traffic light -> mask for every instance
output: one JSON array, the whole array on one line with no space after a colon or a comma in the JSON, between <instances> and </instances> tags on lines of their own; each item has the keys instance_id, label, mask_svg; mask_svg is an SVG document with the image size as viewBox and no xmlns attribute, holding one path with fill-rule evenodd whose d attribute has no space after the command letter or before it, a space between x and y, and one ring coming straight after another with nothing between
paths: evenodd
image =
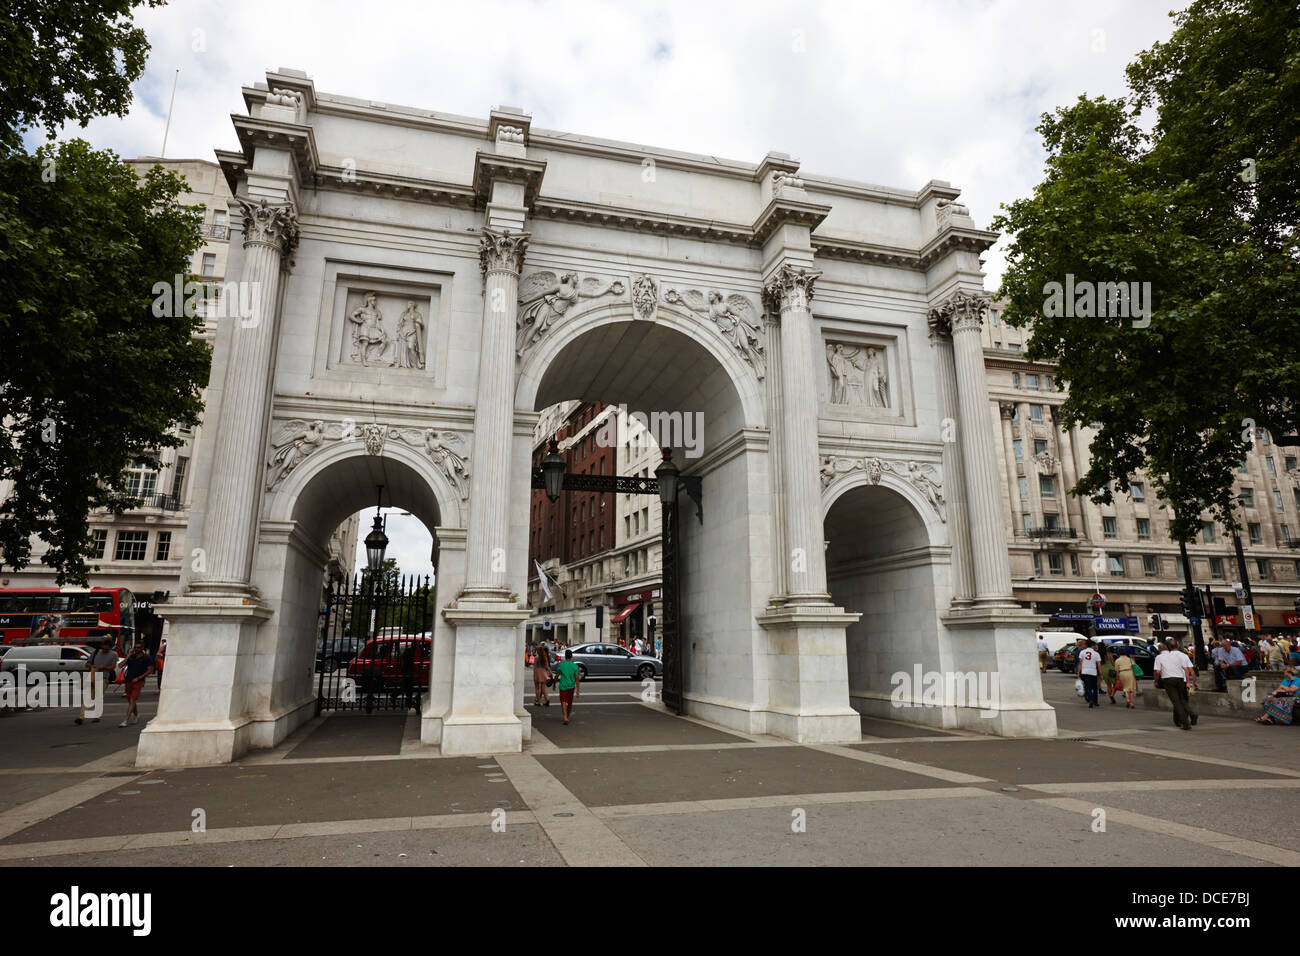
<instances>
[{"instance_id":1,"label":"traffic light","mask_svg":"<svg viewBox=\"0 0 1300 956\"><path fill-rule=\"evenodd\" d=\"M595 628L600 631L603 627L603 614L604 610L603 605L596 605Z\"/></svg>"},{"instance_id":2,"label":"traffic light","mask_svg":"<svg viewBox=\"0 0 1300 956\"><path fill-rule=\"evenodd\" d=\"M1180 604L1183 615L1189 618L1194 616L1191 598L1187 589L1180 592Z\"/></svg>"},{"instance_id":3,"label":"traffic light","mask_svg":"<svg viewBox=\"0 0 1300 956\"><path fill-rule=\"evenodd\" d=\"M1298 597L1294 600L1293 605L1298 613L1300 613L1300 597Z\"/></svg>"}]
</instances>

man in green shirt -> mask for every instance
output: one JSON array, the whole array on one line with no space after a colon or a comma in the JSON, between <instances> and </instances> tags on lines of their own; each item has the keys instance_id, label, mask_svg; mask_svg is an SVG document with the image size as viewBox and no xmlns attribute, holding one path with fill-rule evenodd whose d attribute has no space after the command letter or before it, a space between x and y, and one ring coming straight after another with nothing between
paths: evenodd
<instances>
[{"instance_id":1,"label":"man in green shirt","mask_svg":"<svg viewBox=\"0 0 1300 956\"><path fill-rule=\"evenodd\" d=\"M569 724L574 698L578 692L580 673L578 665L572 662L572 650L566 649L565 654L565 659L556 665L556 671L562 707L563 724Z\"/></svg>"}]
</instances>

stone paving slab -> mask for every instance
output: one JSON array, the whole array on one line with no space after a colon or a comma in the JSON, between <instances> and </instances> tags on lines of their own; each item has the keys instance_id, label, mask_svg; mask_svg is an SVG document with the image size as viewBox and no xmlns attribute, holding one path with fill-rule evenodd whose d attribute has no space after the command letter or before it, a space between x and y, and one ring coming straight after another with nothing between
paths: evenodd
<instances>
[{"instance_id":1,"label":"stone paving slab","mask_svg":"<svg viewBox=\"0 0 1300 956\"><path fill-rule=\"evenodd\" d=\"M621 754L538 754L535 759L588 807L787 794L929 788L949 786L943 781L798 747L761 747L718 750L662 751Z\"/></svg>"},{"instance_id":2,"label":"stone paving slab","mask_svg":"<svg viewBox=\"0 0 1300 956\"><path fill-rule=\"evenodd\" d=\"M437 760L405 760L314 764L230 766L150 773L13 834L0 842L19 843L119 834L190 830L194 808L204 809L208 828L490 811L495 807L527 809L493 758L449 758Z\"/></svg>"},{"instance_id":3,"label":"stone paving slab","mask_svg":"<svg viewBox=\"0 0 1300 956\"><path fill-rule=\"evenodd\" d=\"M956 736L949 732L932 728L914 726L896 721L879 718L863 716L861 720L862 735L881 738L949 737Z\"/></svg>"},{"instance_id":4,"label":"stone paving slab","mask_svg":"<svg viewBox=\"0 0 1300 956\"><path fill-rule=\"evenodd\" d=\"M285 755L291 759L352 756L396 756L400 754L406 721L406 714L368 714L341 713L331 715L323 720L320 726Z\"/></svg>"},{"instance_id":5,"label":"stone paving slab","mask_svg":"<svg viewBox=\"0 0 1300 956\"><path fill-rule=\"evenodd\" d=\"M11 774L0 775L0 813L94 777L93 773L64 773Z\"/></svg>"},{"instance_id":6,"label":"stone paving slab","mask_svg":"<svg viewBox=\"0 0 1300 956\"><path fill-rule=\"evenodd\" d=\"M637 703L603 703L598 706L584 707L580 696L577 700L570 725L563 725L558 694L550 707L530 705L526 708L533 717L533 726L558 748L657 746L748 742L744 738L672 716Z\"/></svg>"},{"instance_id":7,"label":"stone paving slab","mask_svg":"<svg viewBox=\"0 0 1300 956\"><path fill-rule=\"evenodd\" d=\"M490 827L306 837L159 848L109 850L1 861L0 866L128 866L143 867L178 866L322 866L344 867L511 866L561 866L563 860L537 824L510 824L503 833L493 832Z\"/></svg>"},{"instance_id":8,"label":"stone paving slab","mask_svg":"<svg viewBox=\"0 0 1300 956\"><path fill-rule=\"evenodd\" d=\"M1184 790L1137 791L1090 791L1077 797L1103 807L1118 807L1259 842L1300 851L1300 792L1294 789L1215 789L1208 785Z\"/></svg>"},{"instance_id":9,"label":"stone paving slab","mask_svg":"<svg viewBox=\"0 0 1300 956\"><path fill-rule=\"evenodd\" d=\"M36 710L21 712L0 718L0 769L25 769L45 767L76 767L111 755L138 742L140 732L156 712L157 694L151 687L140 700L140 722L126 728L118 727L126 712L126 701L110 691L100 723L73 724L78 712L74 709Z\"/></svg>"},{"instance_id":10,"label":"stone paving slab","mask_svg":"<svg viewBox=\"0 0 1300 956\"><path fill-rule=\"evenodd\" d=\"M1020 784L1107 781L1201 779L1268 779L1282 776L1196 761L1147 755L1077 740L1000 739L974 742L867 743L851 745L854 749L877 753L893 758L988 777L1006 784Z\"/></svg>"},{"instance_id":11,"label":"stone paving slab","mask_svg":"<svg viewBox=\"0 0 1300 956\"><path fill-rule=\"evenodd\" d=\"M804 806L806 833L792 832L794 807L605 819L620 839L652 866L987 866L997 865L1214 867L1267 865L1257 860L1226 851L1210 853L1198 844L1112 822L1105 833L1092 833L1090 816L1036 803L1010 800L992 794L987 798L941 799Z\"/></svg>"}]
</instances>

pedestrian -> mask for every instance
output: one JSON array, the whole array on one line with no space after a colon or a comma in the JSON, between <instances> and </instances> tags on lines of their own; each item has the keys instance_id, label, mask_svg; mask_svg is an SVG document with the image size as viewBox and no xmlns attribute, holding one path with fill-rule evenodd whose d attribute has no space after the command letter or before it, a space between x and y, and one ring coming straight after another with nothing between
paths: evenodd
<instances>
[{"instance_id":1,"label":"pedestrian","mask_svg":"<svg viewBox=\"0 0 1300 956\"><path fill-rule=\"evenodd\" d=\"M1132 648L1123 648L1118 653L1114 662L1114 666L1118 681L1126 700L1126 708L1135 709L1134 697L1137 686L1136 674L1134 670L1135 663L1131 655Z\"/></svg>"},{"instance_id":2,"label":"pedestrian","mask_svg":"<svg viewBox=\"0 0 1300 956\"><path fill-rule=\"evenodd\" d=\"M1228 667L1228 676L1234 679L1241 679L1245 674L1247 670L1247 660L1244 654L1240 643L1235 643L1229 648Z\"/></svg>"},{"instance_id":3,"label":"pedestrian","mask_svg":"<svg viewBox=\"0 0 1300 956\"><path fill-rule=\"evenodd\" d=\"M1179 648L1178 642L1172 639L1168 641L1168 649L1157 657L1154 664L1157 677L1173 705L1175 725L1189 731L1198 718L1191 707L1189 691L1196 686L1195 671L1191 661Z\"/></svg>"},{"instance_id":4,"label":"pedestrian","mask_svg":"<svg viewBox=\"0 0 1300 956\"><path fill-rule=\"evenodd\" d=\"M1284 669L1284 678L1277 690L1262 702L1265 713L1256 719L1256 723L1290 725L1293 720L1293 710L1300 688L1300 679L1295 668L1289 666Z\"/></svg>"},{"instance_id":5,"label":"pedestrian","mask_svg":"<svg viewBox=\"0 0 1300 956\"><path fill-rule=\"evenodd\" d=\"M1118 678L1112 648L1106 647L1104 659L1101 665L1101 677L1105 682L1109 698L1112 704L1116 704L1115 693L1118 682Z\"/></svg>"},{"instance_id":6,"label":"pedestrian","mask_svg":"<svg viewBox=\"0 0 1300 956\"><path fill-rule=\"evenodd\" d=\"M1216 691L1227 691L1226 680L1229 670L1229 652L1227 639L1225 638L1214 644L1211 652Z\"/></svg>"},{"instance_id":7,"label":"pedestrian","mask_svg":"<svg viewBox=\"0 0 1300 956\"><path fill-rule=\"evenodd\" d=\"M1268 669L1272 671L1281 671L1285 665L1285 657L1279 640L1275 638L1268 643L1267 662Z\"/></svg>"},{"instance_id":8,"label":"pedestrian","mask_svg":"<svg viewBox=\"0 0 1300 956\"><path fill-rule=\"evenodd\" d=\"M164 663L167 647L167 642L163 640L155 657L156 678L157 690L161 691L161 681L163 673Z\"/></svg>"},{"instance_id":9,"label":"pedestrian","mask_svg":"<svg viewBox=\"0 0 1300 956\"><path fill-rule=\"evenodd\" d=\"M1089 708L1098 707L1098 681L1100 661L1100 656L1095 649L1095 641L1081 639L1077 642L1080 648L1076 661L1076 675L1082 679Z\"/></svg>"},{"instance_id":10,"label":"pedestrian","mask_svg":"<svg viewBox=\"0 0 1300 956\"><path fill-rule=\"evenodd\" d=\"M107 686L113 679L116 665L120 658L112 648L112 640L104 639L90 659L88 679L83 686L82 702L78 717L73 720L75 724L82 725L88 706L93 706L97 695L99 699L99 707L102 712ZM100 717L91 717L92 722L100 722ZM103 673L103 679L97 682L96 676Z\"/></svg>"},{"instance_id":11,"label":"pedestrian","mask_svg":"<svg viewBox=\"0 0 1300 956\"><path fill-rule=\"evenodd\" d=\"M536 645L535 650L533 671L534 683L534 703L540 703L544 706L549 706L550 702L547 686L551 678L551 664L548 651L544 643Z\"/></svg>"},{"instance_id":12,"label":"pedestrian","mask_svg":"<svg viewBox=\"0 0 1300 956\"><path fill-rule=\"evenodd\" d=\"M154 670L154 660L147 652L142 643L135 643L128 657L123 671L124 691L128 706L126 718L118 725L124 727L138 722L138 699L147 678Z\"/></svg>"},{"instance_id":13,"label":"pedestrian","mask_svg":"<svg viewBox=\"0 0 1300 956\"><path fill-rule=\"evenodd\" d=\"M570 721L574 698L578 695L580 680L580 672L578 666L572 662L572 650L566 649L565 654L565 659L556 666L563 718L563 723L567 725Z\"/></svg>"},{"instance_id":14,"label":"pedestrian","mask_svg":"<svg viewBox=\"0 0 1300 956\"><path fill-rule=\"evenodd\" d=\"M1037 641L1037 650L1040 667L1040 673L1045 673L1047 669L1050 652L1050 648L1045 639L1044 635L1040 631Z\"/></svg>"}]
</instances>

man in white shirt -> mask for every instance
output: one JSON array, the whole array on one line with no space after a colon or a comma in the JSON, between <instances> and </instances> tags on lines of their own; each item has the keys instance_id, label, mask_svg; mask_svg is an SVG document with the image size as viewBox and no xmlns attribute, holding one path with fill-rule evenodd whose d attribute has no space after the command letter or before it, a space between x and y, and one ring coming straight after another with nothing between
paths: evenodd
<instances>
[{"instance_id":1,"label":"man in white shirt","mask_svg":"<svg viewBox=\"0 0 1300 956\"><path fill-rule=\"evenodd\" d=\"M1037 649L1040 665L1040 672L1046 672L1050 653L1050 649L1043 635L1040 632L1037 642Z\"/></svg>"},{"instance_id":2,"label":"man in white shirt","mask_svg":"<svg viewBox=\"0 0 1300 956\"><path fill-rule=\"evenodd\" d=\"M1076 674L1084 681L1085 695L1089 708L1098 707L1098 685L1099 667L1101 659L1100 654L1096 651L1094 642L1080 638L1078 642L1080 649L1076 659Z\"/></svg>"},{"instance_id":3,"label":"man in white shirt","mask_svg":"<svg viewBox=\"0 0 1300 956\"><path fill-rule=\"evenodd\" d=\"M1175 725L1185 730L1190 730L1198 716L1192 711L1189 694L1189 687L1196 687L1195 670L1191 661L1179 648L1177 640L1168 640L1168 650L1155 657L1154 666L1156 676L1173 705Z\"/></svg>"}]
</instances>

